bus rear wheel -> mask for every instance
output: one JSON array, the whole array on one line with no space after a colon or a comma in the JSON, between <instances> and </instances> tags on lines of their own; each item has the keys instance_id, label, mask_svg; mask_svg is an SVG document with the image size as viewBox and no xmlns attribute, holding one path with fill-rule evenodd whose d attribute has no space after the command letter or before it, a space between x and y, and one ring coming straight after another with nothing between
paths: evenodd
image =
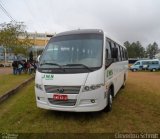
<instances>
[{"instance_id":1,"label":"bus rear wheel","mask_svg":"<svg viewBox=\"0 0 160 139\"><path fill-rule=\"evenodd\" d=\"M124 80L121 88L125 88L126 82L126 76L124 74Z\"/></svg>"},{"instance_id":2,"label":"bus rear wheel","mask_svg":"<svg viewBox=\"0 0 160 139\"><path fill-rule=\"evenodd\" d=\"M132 72L136 72L136 69L132 69Z\"/></svg>"},{"instance_id":3,"label":"bus rear wheel","mask_svg":"<svg viewBox=\"0 0 160 139\"><path fill-rule=\"evenodd\" d=\"M152 69L153 72L157 71L155 70L157 69Z\"/></svg>"}]
</instances>

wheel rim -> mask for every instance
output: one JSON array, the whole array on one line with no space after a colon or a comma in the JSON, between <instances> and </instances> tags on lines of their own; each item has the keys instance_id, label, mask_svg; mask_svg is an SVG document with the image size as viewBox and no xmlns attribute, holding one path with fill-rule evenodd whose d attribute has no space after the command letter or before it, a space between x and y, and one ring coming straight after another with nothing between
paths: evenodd
<instances>
[{"instance_id":1,"label":"wheel rim","mask_svg":"<svg viewBox=\"0 0 160 139\"><path fill-rule=\"evenodd\" d=\"M112 106L112 95L110 93L109 100L109 105L111 109Z\"/></svg>"}]
</instances>

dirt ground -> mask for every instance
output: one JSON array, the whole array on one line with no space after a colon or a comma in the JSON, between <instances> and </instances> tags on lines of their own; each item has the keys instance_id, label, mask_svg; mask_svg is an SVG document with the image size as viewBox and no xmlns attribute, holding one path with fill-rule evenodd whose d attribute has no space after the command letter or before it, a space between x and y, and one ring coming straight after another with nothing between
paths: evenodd
<instances>
[{"instance_id":1,"label":"dirt ground","mask_svg":"<svg viewBox=\"0 0 160 139\"><path fill-rule=\"evenodd\" d=\"M5 67L7 68L1 67L0 68L0 74L11 74L12 72L12 68L10 67Z\"/></svg>"},{"instance_id":2,"label":"dirt ground","mask_svg":"<svg viewBox=\"0 0 160 139\"><path fill-rule=\"evenodd\" d=\"M133 80L137 83L138 81L140 86L142 86L144 84L145 86L148 82L148 85L150 82L150 86L153 87L154 85L155 88L159 88L160 76L160 72L152 72L148 71L144 72L146 71L138 72L133 72L129 71L129 78L133 78L131 79Z\"/></svg>"}]
</instances>

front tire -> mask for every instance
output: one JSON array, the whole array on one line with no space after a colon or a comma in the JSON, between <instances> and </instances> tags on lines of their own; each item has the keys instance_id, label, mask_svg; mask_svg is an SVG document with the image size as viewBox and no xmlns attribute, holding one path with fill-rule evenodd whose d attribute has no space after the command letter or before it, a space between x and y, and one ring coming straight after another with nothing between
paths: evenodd
<instances>
[{"instance_id":1,"label":"front tire","mask_svg":"<svg viewBox=\"0 0 160 139\"><path fill-rule=\"evenodd\" d=\"M112 105L113 99L111 87L108 91L108 103L105 109L106 112L108 112L112 110Z\"/></svg>"}]
</instances>

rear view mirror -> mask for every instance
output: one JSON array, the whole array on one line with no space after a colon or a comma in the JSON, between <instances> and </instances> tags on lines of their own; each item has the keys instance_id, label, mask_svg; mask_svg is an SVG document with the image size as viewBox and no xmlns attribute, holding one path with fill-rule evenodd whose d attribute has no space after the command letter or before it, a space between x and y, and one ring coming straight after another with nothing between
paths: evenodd
<instances>
[{"instance_id":1,"label":"rear view mirror","mask_svg":"<svg viewBox=\"0 0 160 139\"><path fill-rule=\"evenodd\" d=\"M112 47L112 57L116 59L118 58L118 48L114 47L113 49Z\"/></svg>"}]
</instances>

